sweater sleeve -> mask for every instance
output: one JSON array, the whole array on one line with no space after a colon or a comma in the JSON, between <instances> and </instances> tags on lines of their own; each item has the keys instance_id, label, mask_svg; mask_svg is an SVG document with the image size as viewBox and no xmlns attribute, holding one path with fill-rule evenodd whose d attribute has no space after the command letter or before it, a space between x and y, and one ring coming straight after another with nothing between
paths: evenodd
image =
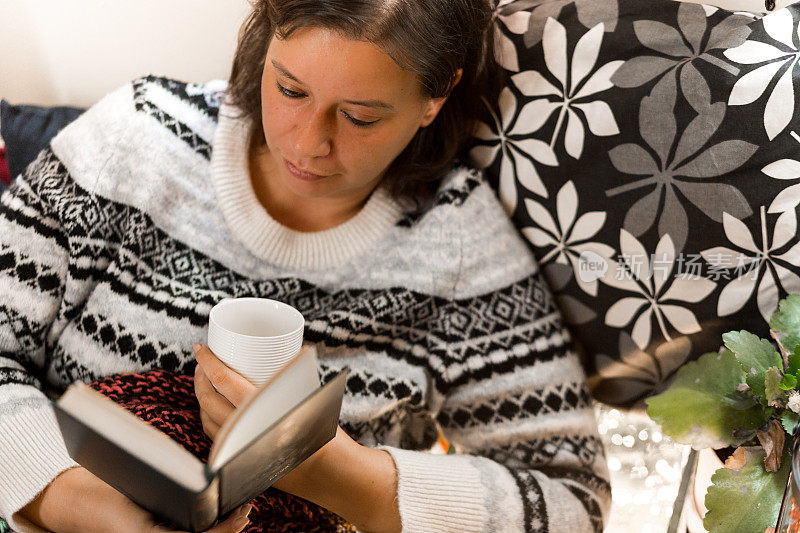
<instances>
[{"instance_id":1,"label":"sweater sleeve","mask_svg":"<svg viewBox=\"0 0 800 533\"><path fill-rule=\"evenodd\" d=\"M66 171L49 149L45 149L16 182L0 199L0 294L4 295L0 301L0 451L0 515L7 519L14 530L28 531L33 529L13 515L41 492L57 475L76 464L68 455L49 400L44 392L49 355L48 341L54 333L62 305L69 263L66 237L53 208L43 197L42 192L48 188L57 188L65 178Z\"/></svg>"},{"instance_id":2,"label":"sweater sleeve","mask_svg":"<svg viewBox=\"0 0 800 533\"><path fill-rule=\"evenodd\" d=\"M398 502L404 531L501 532L533 531L601 532L611 498L603 449L598 434L584 371L534 260L490 192L474 192L464 207L461 277L450 310L447 345L435 348L431 356L444 371L435 387L443 399L434 414L446 439L456 448L456 454L442 455L384 447L394 459L398 475Z\"/></svg>"}]
</instances>

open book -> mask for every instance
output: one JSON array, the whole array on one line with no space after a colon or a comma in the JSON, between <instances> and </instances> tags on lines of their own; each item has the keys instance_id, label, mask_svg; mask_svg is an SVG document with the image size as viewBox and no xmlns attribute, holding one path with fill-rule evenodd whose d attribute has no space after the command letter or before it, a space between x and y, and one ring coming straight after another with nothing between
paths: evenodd
<instances>
[{"instance_id":1,"label":"open book","mask_svg":"<svg viewBox=\"0 0 800 533\"><path fill-rule=\"evenodd\" d=\"M337 429L347 370L343 370L324 386L320 387L315 349L303 348L282 371L254 392L222 426L212 446L207 465L202 462L170 438L101 394L81 383L72 385L55 404L56 416L69 452L75 461L155 515L187 531L204 531L237 507L261 493L332 439Z\"/></svg>"}]
</instances>

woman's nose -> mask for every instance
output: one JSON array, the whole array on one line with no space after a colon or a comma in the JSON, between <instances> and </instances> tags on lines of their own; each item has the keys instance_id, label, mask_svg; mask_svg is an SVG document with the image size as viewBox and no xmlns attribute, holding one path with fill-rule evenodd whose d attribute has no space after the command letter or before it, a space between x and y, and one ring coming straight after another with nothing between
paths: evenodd
<instances>
[{"instance_id":1,"label":"woman's nose","mask_svg":"<svg viewBox=\"0 0 800 533\"><path fill-rule=\"evenodd\" d=\"M328 155L331 150L331 144L330 131L325 116L316 115L301 118L302 122L298 126L294 143L294 149L296 154L301 157L323 157Z\"/></svg>"}]
</instances>

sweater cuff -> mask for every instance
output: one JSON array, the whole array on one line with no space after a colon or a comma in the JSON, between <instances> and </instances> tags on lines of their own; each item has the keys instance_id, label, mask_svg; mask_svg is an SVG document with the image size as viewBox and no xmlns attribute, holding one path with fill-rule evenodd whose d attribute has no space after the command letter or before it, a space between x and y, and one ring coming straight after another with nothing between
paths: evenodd
<instances>
[{"instance_id":1,"label":"sweater cuff","mask_svg":"<svg viewBox=\"0 0 800 533\"><path fill-rule=\"evenodd\" d=\"M480 472L472 463L470 457L459 455L437 455L425 452L404 450L381 445L378 449L386 450L394 460L398 475L398 503L403 533L430 532L484 532L489 521L484 494L485 487L481 482Z\"/></svg>"},{"instance_id":2,"label":"sweater cuff","mask_svg":"<svg viewBox=\"0 0 800 533\"><path fill-rule=\"evenodd\" d=\"M14 531L31 531L30 526L26 522L18 521L14 514L32 500L56 477L65 470L79 465L70 458L65 445L51 405L47 404L33 409L25 408L14 414L6 415L0 418L0 495L0 515L6 519Z\"/></svg>"}]
</instances>

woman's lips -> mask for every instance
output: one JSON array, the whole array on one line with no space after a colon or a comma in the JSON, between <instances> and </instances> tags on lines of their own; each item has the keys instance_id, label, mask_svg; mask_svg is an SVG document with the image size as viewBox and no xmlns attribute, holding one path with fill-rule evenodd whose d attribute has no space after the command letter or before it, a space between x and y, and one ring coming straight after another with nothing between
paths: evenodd
<instances>
[{"instance_id":1,"label":"woman's lips","mask_svg":"<svg viewBox=\"0 0 800 533\"><path fill-rule=\"evenodd\" d=\"M306 181L316 181L324 178L328 176L313 173L302 170L287 160L285 159L285 164L289 172L295 177L301 180Z\"/></svg>"}]
</instances>

